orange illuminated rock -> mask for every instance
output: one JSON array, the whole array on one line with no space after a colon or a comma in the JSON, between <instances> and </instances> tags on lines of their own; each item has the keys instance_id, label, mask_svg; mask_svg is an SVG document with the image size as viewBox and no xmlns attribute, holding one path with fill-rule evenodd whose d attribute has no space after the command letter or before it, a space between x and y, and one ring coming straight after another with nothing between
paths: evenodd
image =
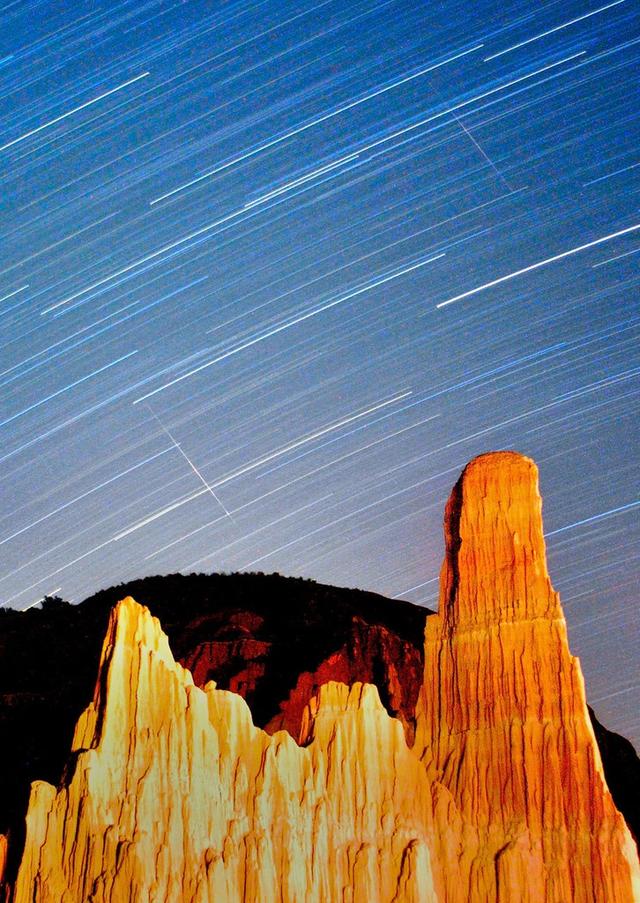
<instances>
[{"instance_id":1,"label":"orange illuminated rock","mask_svg":"<svg viewBox=\"0 0 640 903\"><path fill-rule=\"evenodd\" d=\"M2 899L2 888L7 856L7 840L6 835L0 834L0 899Z\"/></svg>"},{"instance_id":2,"label":"orange illuminated rock","mask_svg":"<svg viewBox=\"0 0 640 903\"><path fill-rule=\"evenodd\" d=\"M34 783L28 812L26 846L16 885L15 903L121 903L175 903L203 901L363 901L434 901L425 820L430 798L425 771L406 745L402 724L387 715L373 686L330 683L320 688L309 723L310 744L301 749L285 731L271 736L254 727L246 702L229 691L195 688L190 674L174 661L158 621L128 597L115 608L106 640L95 698L77 725L69 774L59 790L43 782Z\"/></svg>"},{"instance_id":3,"label":"orange illuminated rock","mask_svg":"<svg viewBox=\"0 0 640 903\"><path fill-rule=\"evenodd\" d=\"M233 692L195 686L190 672L175 662L159 622L129 597L112 611L94 699L77 723L68 770L58 788L41 781L32 784L25 847L14 890L14 903L413 903L627 903L640 902L640 876L634 844L606 786L586 706L579 662L570 655L560 604L547 575L535 464L513 453L496 453L473 460L454 489L445 512L446 556L442 571L440 612L427 620L424 679L417 706L415 743L408 747L402 722L389 716L372 684L330 682L315 688L330 673L353 681L353 658L328 661L299 681L281 716L295 725L301 747L283 730L270 735L254 726L246 702ZM203 648L200 662L209 662L215 650ZM396 710L407 706L398 695Z\"/></svg>"},{"instance_id":4,"label":"orange illuminated rock","mask_svg":"<svg viewBox=\"0 0 640 903\"><path fill-rule=\"evenodd\" d=\"M587 710L580 662L569 653L565 620L547 574L536 466L531 460L505 451L479 457L468 465L450 496L445 513L446 553L441 575L439 614L427 620L425 649L425 680L417 712L418 732L415 750L422 758L439 801L436 810L436 833L444 840L452 823L457 834L431 855L443 868L447 901L486 900L561 903L572 901L619 903L640 898L637 854L629 833L608 792Z\"/></svg>"}]
</instances>

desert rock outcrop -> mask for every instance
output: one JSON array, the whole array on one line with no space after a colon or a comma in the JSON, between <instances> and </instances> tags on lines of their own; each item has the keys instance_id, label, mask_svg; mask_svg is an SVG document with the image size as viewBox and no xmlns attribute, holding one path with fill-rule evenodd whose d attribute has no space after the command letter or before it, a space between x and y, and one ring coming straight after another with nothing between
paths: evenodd
<instances>
[{"instance_id":1,"label":"desert rock outcrop","mask_svg":"<svg viewBox=\"0 0 640 903\"><path fill-rule=\"evenodd\" d=\"M427 621L425 644L425 678L417 713L418 733L416 746L434 785L444 789L450 810L436 828L442 836L452 815L459 822L459 848L435 853L448 876L456 874L456 883L447 889L445 900L541 901L603 901L621 903L639 895L637 858L631 837L609 794L586 706L584 684L578 660L570 654L560 602L547 573L537 469L530 459L505 451L479 457L467 466L450 496L445 512L445 557L441 574L439 614Z\"/></svg>"},{"instance_id":2,"label":"desert rock outcrop","mask_svg":"<svg viewBox=\"0 0 640 903\"><path fill-rule=\"evenodd\" d=\"M389 715L373 685L320 683L318 672L311 674L311 693L302 680L295 716L301 747L283 730L270 735L254 725L244 699L209 682L202 690L174 657L158 620L129 597L111 612L94 698L77 723L68 767L58 788L41 780L32 786L24 851L15 886L15 903L271 903L338 903L629 903L640 900L640 875L634 842L608 791L587 709L579 662L570 655L560 603L547 575L536 465L515 453L494 453L471 461L454 489L445 510L445 549L439 613L426 621L424 676L415 715L415 742L409 746L402 723Z\"/></svg>"},{"instance_id":3,"label":"desert rock outcrop","mask_svg":"<svg viewBox=\"0 0 640 903\"><path fill-rule=\"evenodd\" d=\"M158 621L129 597L115 608L107 636L95 699L77 725L69 774L59 790L41 781L33 786L28 815L26 847L17 882L15 903L62 903L134 901L138 903L265 901L401 900L434 901L427 840L423 824L430 797L425 773L407 746L401 724L386 714L372 685L327 683L316 697L311 742L303 749L284 731L271 736L253 726L247 704L235 694L208 685L205 691L194 686L191 675L175 662Z\"/></svg>"}]
</instances>

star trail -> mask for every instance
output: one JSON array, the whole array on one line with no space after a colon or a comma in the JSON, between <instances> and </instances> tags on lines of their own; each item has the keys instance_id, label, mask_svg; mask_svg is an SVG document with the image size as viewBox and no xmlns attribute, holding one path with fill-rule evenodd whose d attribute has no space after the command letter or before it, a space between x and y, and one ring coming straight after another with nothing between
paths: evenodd
<instances>
[{"instance_id":1,"label":"star trail","mask_svg":"<svg viewBox=\"0 0 640 903\"><path fill-rule=\"evenodd\" d=\"M0 264L0 480L0 604L26 610L50 592L76 602L100 588L152 573L253 570L298 575L436 606L443 504L462 466L479 452L510 447L539 463L551 576L564 604L573 651L582 658L590 700L602 722L638 743L640 534L638 465L640 173L640 9L636 2L428 2L401 0L214 2L164 0L60 3L14 0L0 8L0 169L2 173Z\"/></svg>"}]
</instances>

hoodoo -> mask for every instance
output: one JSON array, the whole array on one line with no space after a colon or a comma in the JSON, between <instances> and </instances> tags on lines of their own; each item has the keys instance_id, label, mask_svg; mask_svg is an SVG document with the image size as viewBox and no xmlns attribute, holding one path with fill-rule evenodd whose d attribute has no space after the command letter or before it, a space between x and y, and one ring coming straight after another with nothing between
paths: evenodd
<instances>
[{"instance_id":1,"label":"hoodoo","mask_svg":"<svg viewBox=\"0 0 640 903\"><path fill-rule=\"evenodd\" d=\"M425 648L425 677L417 712L418 734L415 750L426 766L440 809L436 806L436 835L441 845L431 856L442 867L447 901L482 900L563 903L570 901L628 901L639 897L637 854L628 831L608 792L586 706L584 685L579 661L569 653L565 619L547 573L537 469L532 460L508 451L479 456L465 468L445 508L445 557L441 573L439 614L427 620Z\"/></svg>"},{"instance_id":2,"label":"hoodoo","mask_svg":"<svg viewBox=\"0 0 640 903\"><path fill-rule=\"evenodd\" d=\"M402 722L389 716L372 684L331 682L319 687L304 708L297 744L285 730L270 735L254 726L246 703L235 693L217 689L213 681L201 690L174 657L158 621L129 597L112 610L93 701L78 721L68 767L58 788L40 781L32 786L24 851L12 892L14 903L276 903L626 903L640 900L640 874L633 840L608 791L588 714L579 661L570 655L560 602L547 575L536 467L518 454L501 452L479 457L466 467L447 504L439 613L426 621L424 678L415 715L415 742L410 747Z\"/></svg>"}]
</instances>

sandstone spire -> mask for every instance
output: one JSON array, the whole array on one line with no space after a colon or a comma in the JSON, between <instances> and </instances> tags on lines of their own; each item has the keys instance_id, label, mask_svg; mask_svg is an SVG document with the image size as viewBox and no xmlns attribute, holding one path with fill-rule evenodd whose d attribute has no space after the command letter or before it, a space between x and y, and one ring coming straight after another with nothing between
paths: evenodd
<instances>
[{"instance_id":1,"label":"sandstone spire","mask_svg":"<svg viewBox=\"0 0 640 903\"><path fill-rule=\"evenodd\" d=\"M453 489L446 506L444 515L445 553L441 577L440 612L450 625L483 627L503 623L537 618L554 619L561 616L558 598L551 585L547 570L542 524L542 504L538 489L537 467L531 459L512 452L497 452L478 457L468 464Z\"/></svg>"},{"instance_id":2,"label":"sandstone spire","mask_svg":"<svg viewBox=\"0 0 640 903\"><path fill-rule=\"evenodd\" d=\"M567 901L628 901L640 894L637 857L628 830L614 806L604 780L599 754L588 716L579 661L569 653L565 620L547 574L536 466L531 460L509 451L476 457L466 468L452 492L445 511L445 559L442 569L439 614L426 622L425 678L419 706L416 750L427 767L431 784L440 795L436 832L442 839L453 821L458 838L432 855L444 868L447 901L481 900L563 903Z\"/></svg>"}]
</instances>

